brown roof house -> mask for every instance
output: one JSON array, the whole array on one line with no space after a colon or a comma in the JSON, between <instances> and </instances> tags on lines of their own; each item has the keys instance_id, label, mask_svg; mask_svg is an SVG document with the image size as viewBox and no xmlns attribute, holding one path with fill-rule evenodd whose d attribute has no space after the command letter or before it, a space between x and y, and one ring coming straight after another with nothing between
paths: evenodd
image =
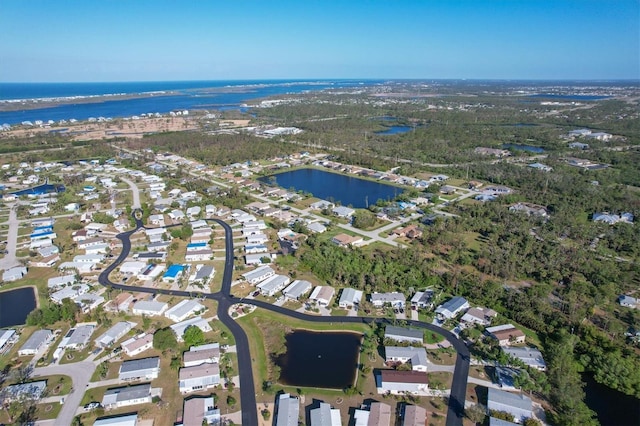
<instances>
[{"instance_id":1,"label":"brown roof house","mask_svg":"<svg viewBox=\"0 0 640 426\"><path fill-rule=\"evenodd\" d=\"M514 344L518 344L525 343L525 334L520 330L516 328L511 324L501 325L492 327L488 327L486 330L490 336L498 340L500 346L508 346Z\"/></svg>"}]
</instances>

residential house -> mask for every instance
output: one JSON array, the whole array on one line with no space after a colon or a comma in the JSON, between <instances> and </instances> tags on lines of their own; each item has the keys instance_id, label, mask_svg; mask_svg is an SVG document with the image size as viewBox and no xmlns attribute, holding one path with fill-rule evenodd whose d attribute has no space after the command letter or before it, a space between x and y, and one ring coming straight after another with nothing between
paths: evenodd
<instances>
[{"instance_id":1,"label":"residential house","mask_svg":"<svg viewBox=\"0 0 640 426\"><path fill-rule=\"evenodd\" d=\"M18 340L18 336L16 335L16 331L13 329L9 329L7 330L0 330L0 353L4 353L5 348L14 343Z\"/></svg>"},{"instance_id":2,"label":"residential house","mask_svg":"<svg viewBox=\"0 0 640 426\"><path fill-rule=\"evenodd\" d=\"M39 381L9 385L5 389L5 394L3 403L7 403L14 400L19 400L22 398L26 398L38 400L42 397L47 385L46 379Z\"/></svg>"},{"instance_id":3,"label":"residential house","mask_svg":"<svg viewBox=\"0 0 640 426\"><path fill-rule=\"evenodd\" d=\"M315 202L310 205L310 209L315 210L333 209L335 206L335 204L328 201L322 200Z\"/></svg>"},{"instance_id":4,"label":"residential house","mask_svg":"<svg viewBox=\"0 0 640 426\"><path fill-rule=\"evenodd\" d=\"M129 339L125 341L121 344L122 349L127 356L132 357L137 355L153 347L153 334L147 334L143 333L143 334L137 336Z\"/></svg>"},{"instance_id":5,"label":"residential house","mask_svg":"<svg viewBox=\"0 0 640 426\"><path fill-rule=\"evenodd\" d=\"M536 369L542 371L546 371L546 364L542 355L540 351L537 349L529 347L502 347L503 351L510 356L518 359L528 366Z\"/></svg>"},{"instance_id":6,"label":"residential house","mask_svg":"<svg viewBox=\"0 0 640 426\"><path fill-rule=\"evenodd\" d=\"M415 405L411 405L405 404L403 407L401 416L402 422L400 426L422 426L427 424L427 412L425 408L420 406Z\"/></svg>"},{"instance_id":7,"label":"residential house","mask_svg":"<svg viewBox=\"0 0 640 426\"><path fill-rule=\"evenodd\" d=\"M27 268L23 266L17 266L4 271L1 279L5 282L9 282L16 281L22 278L27 274Z\"/></svg>"},{"instance_id":8,"label":"residential house","mask_svg":"<svg viewBox=\"0 0 640 426\"><path fill-rule=\"evenodd\" d=\"M152 301L140 300L133 305L132 313L135 315L158 316L163 314L168 308L168 304L163 302L156 301Z\"/></svg>"},{"instance_id":9,"label":"residential house","mask_svg":"<svg viewBox=\"0 0 640 426\"><path fill-rule=\"evenodd\" d=\"M95 329L95 324L82 324L70 329L61 341L61 342L57 348L66 349L80 350L84 349L89 341L92 334Z\"/></svg>"},{"instance_id":10,"label":"residential house","mask_svg":"<svg viewBox=\"0 0 640 426\"><path fill-rule=\"evenodd\" d=\"M417 309L432 308L433 306L433 290L428 289L424 291L419 291L414 294L410 302L413 309Z\"/></svg>"},{"instance_id":11,"label":"residential house","mask_svg":"<svg viewBox=\"0 0 640 426\"><path fill-rule=\"evenodd\" d=\"M357 290L352 288L346 288L342 290L342 292L338 304L339 307L345 309L350 309L356 307L358 307L362 299L363 293L361 290Z\"/></svg>"},{"instance_id":12,"label":"residential house","mask_svg":"<svg viewBox=\"0 0 640 426\"><path fill-rule=\"evenodd\" d=\"M473 307L468 310L461 318L461 322L469 324L476 324L484 326L488 326L491 322L491 320L497 316L497 312L491 309L479 307Z\"/></svg>"},{"instance_id":13,"label":"residential house","mask_svg":"<svg viewBox=\"0 0 640 426\"><path fill-rule=\"evenodd\" d=\"M220 345L217 343L203 345L190 347L189 351L183 353L184 367L190 367L200 365L206 363L219 363L220 355Z\"/></svg>"},{"instance_id":14,"label":"residential house","mask_svg":"<svg viewBox=\"0 0 640 426\"><path fill-rule=\"evenodd\" d=\"M339 206L332 209L332 213L336 216L343 218L349 219L355 214L355 210L351 208L343 206Z\"/></svg>"},{"instance_id":15,"label":"residential house","mask_svg":"<svg viewBox=\"0 0 640 426\"><path fill-rule=\"evenodd\" d=\"M618 298L618 302L621 306L636 309L640 306L640 301L636 298L626 295L620 295Z\"/></svg>"},{"instance_id":16,"label":"residential house","mask_svg":"<svg viewBox=\"0 0 640 426\"><path fill-rule=\"evenodd\" d=\"M203 312L206 307L195 300L186 299L181 301L176 305L165 312L164 316L168 318L174 322L179 322L184 320L190 316L199 312Z\"/></svg>"},{"instance_id":17,"label":"residential house","mask_svg":"<svg viewBox=\"0 0 640 426\"><path fill-rule=\"evenodd\" d=\"M457 315L464 310L468 309L470 307L468 301L462 297L458 296L455 296L443 304L438 307L435 312L438 318L442 321L447 320L453 318Z\"/></svg>"},{"instance_id":18,"label":"residential house","mask_svg":"<svg viewBox=\"0 0 640 426\"><path fill-rule=\"evenodd\" d=\"M129 276L137 276L147 267L147 263L142 261L131 261L125 262L120 266L120 271L122 275Z\"/></svg>"},{"instance_id":19,"label":"residential house","mask_svg":"<svg viewBox=\"0 0 640 426\"><path fill-rule=\"evenodd\" d=\"M392 234L401 237L405 237L410 239L414 239L422 237L423 232L417 225L413 224L408 226L394 230Z\"/></svg>"},{"instance_id":20,"label":"residential house","mask_svg":"<svg viewBox=\"0 0 640 426\"><path fill-rule=\"evenodd\" d=\"M268 266L262 266L252 271L242 274L242 276L245 280L251 284L256 284L274 275L275 275L275 271Z\"/></svg>"},{"instance_id":21,"label":"residential house","mask_svg":"<svg viewBox=\"0 0 640 426\"><path fill-rule=\"evenodd\" d=\"M388 293L375 293L371 294L371 302L375 308L380 308L386 306L390 306L397 309L404 309L406 301L406 298L404 294L397 292L392 292Z\"/></svg>"},{"instance_id":22,"label":"residential house","mask_svg":"<svg viewBox=\"0 0 640 426\"><path fill-rule=\"evenodd\" d=\"M318 222L313 222L306 225L306 226L308 230L314 233L321 233L325 232L327 228L322 224Z\"/></svg>"},{"instance_id":23,"label":"residential house","mask_svg":"<svg viewBox=\"0 0 640 426\"><path fill-rule=\"evenodd\" d=\"M212 329L207 320L206 320L199 316L188 319L178 323L171 325L170 327L174 332L179 342L183 341L184 333L188 327L194 326L199 328L205 333L211 331Z\"/></svg>"},{"instance_id":24,"label":"residential house","mask_svg":"<svg viewBox=\"0 0 640 426\"><path fill-rule=\"evenodd\" d=\"M215 408L215 405L213 397L196 397L184 400L182 423L180 423L176 426L202 426L203 424L212 425L217 425L221 423L221 413L219 409Z\"/></svg>"},{"instance_id":25,"label":"residential house","mask_svg":"<svg viewBox=\"0 0 640 426\"><path fill-rule=\"evenodd\" d=\"M179 279L182 275L186 268L186 265L176 264L172 264L167 270L164 274L162 280L164 282L173 282Z\"/></svg>"},{"instance_id":26,"label":"residential house","mask_svg":"<svg viewBox=\"0 0 640 426\"><path fill-rule=\"evenodd\" d=\"M138 426L138 416L136 412L132 414L128 414L116 416L112 416L99 418L93 423L93 426Z\"/></svg>"},{"instance_id":27,"label":"residential house","mask_svg":"<svg viewBox=\"0 0 640 426\"><path fill-rule=\"evenodd\" d=\"M44 348L50 344L54 336L51 330L36 330L27 340L19 350L18 353L19 356L25 356L34 355Z\"/></svg>"},{"instance_id":28,"label":"residential house","mask_svg":"<svg viewBox=\"0 0 640 426\"><path fill-rule=\"evenodd\" d=\"M510 206L509 210L513 212L523 212L530 216L534 216L547 217L548 213L547 209L543 206L538 205L529 203L520 202Z\"/></svg>"},{"instance_id":29,"label":"residential house","mask_svg":"<svg viewBox=\"0 0 640 426\"><path fill-rule=\"evenodd\" d=\"M210 260L213 256L213 251L208 248L200 250L187 251L185 258L185 262L194 262Z\"/></svg>"},{"instance_id":30,"label":"residential house","mask_svg":"<svg viewBox=\"0 0 640 426\"><path fill-rule=\"evenodd\" d=\"M158 377L160 369L160 357L149 357L151 358L146 358L123 361L120 367L118 377L120 381L135 381L142 380L149 381Z\"/></svg>"},{"instance_id":31,"label":"residential house","mask_svg":"<svg viewBox=\"0 0 640 426\"><path fill-rule=\"evenodd\" d=\"M333 299L335 293L335 289L330 286L316 286L309 297L309 301L313 302L320 306L328 307Z\"/></svg>"},{"instance_id":32,"label":"residential house","mask_svg":"<svg viewBox=\"0 0 640 426\"><path fill-rule=\"evenodd\" d=\"M309 411L310 419L310 426L342 426L340 410L331 408L330 404L322 402L320 402L319 407Z\"/></svg>"},{"instance_id":33,"label":"residential house","mask_svg":"<svg viewBox=\"0 0 640 426\"><path fill-rule=\"evenodd\" d=\"M546 172L549 172L553 170L553 168L549 166L545 165L541 163L535 162L537 163L532 163L527 166L528 167L532 168Z\"/></svg>"},{"instance_id":34,"label":"residential house","mask_svg":"<svg viewBox=\"0 0 640 426\"><path fill-rule=\"evenodd\" d=\"M86 274L92 272L95 267L95 263L73 262L64 262L57 266L59 270L76 270L78 274Z\"/></svg>"},{"instance_id":35,"label":"residential house","mask_svg":"<svg viewBox=\"0 0 640 426\"><path fill-rule=\"evenodd\" d=\"M299 415L300 405L299 398L293 397L288 393L282 393L278 395L277 402L275 420L274 426L298 426L299 422Z\"/></svg>"},{"instance_id":36,"label":"residential house","mask_svg":"<svg viewBox=\"0 0 640 426\"><path fill-rule=\"evenodd\" d=\"M427 367L428 363L426 351L424 347L419 347L419 348L408 346L409 347L395 346L385 346L385 359L387 363L392 364L401 363L403 364L408 362L411 363L412 370L417 371L427 371Z\"/></svg>"},{"instance_id":37,"label":"residential house","mask_svg":"<svg viewBox=\"0 0 640 426\"><path fill-rule=\"evenodd\" d=\"M152 399L150 382L144 384L108 389L104 394L101 405L107 410L139 404L150 403Z\"/></svg>"},{"instance_id":38,"label":"residential house","mask_svg":"<svg viewBox=\"0 0 640 426\"><path fill-rule=\"evenodd\" d=\"M363 241L362 237L358 236L351 236L347 234L341 233L333 237L331 241L336 244L342 247L346 247L351 245L356 246L362 243Z\"/></svg>"},{"instance_id":39,"label":"residential house","mask_svg":"<svg viewBox=\"0 0 640 426\"><path fill-rule=\"evenodd\" d=\"M282 292L285 298L289 300L299 300L299 298L311 290L312 285L309 281L303 280L296 280L288 286Z\"/></svg>"},{"instance_id":40,"label":"residential house","mask_svg":"<svg viewBox=\"0 0 640 426\"><path fill-rule=\"evenodd\" d=\"M219 364L204 363L195 366L180 368L179 373L179 389L181 393L197 392L214 387L220 383L220 375Z\"/></svg>"},{"instance_id":41,"label":"residential house","mask_svg":"<svg viewBox=\"0 0 640 426\"><path fill-rule=\"evenodd\" d=\"M200 264L195 266L195 271L189 278L189 283L200 283L205 286L209 281L215 274L215 268L211 265L204 265Z\"/></svg>"},{"instance_id":42,"label":"residential house","mask_svg":"<svg viewBox=\"0 0 640 426\"><path fill-rule=\"evenodd\" d=\"M75 284L77 280L74 274L62 275L64 276L53 277L48 279L47 284L48 288L52 290L61 288L66 286Z\"/></svg>"},{"instance_id":43,"label":"residential house","mask_svg":"<svg viewBox=\"0 0 640 426\"><path fill-rule=\"evenodd\" d=\"M260 283L256 286L260 291L262 295L271 297L286 287L290 282L290 277L283 275L275 275L268 278Z\"/></svg>"},{"instance_id":44,"label":"residential house","mask_svg":"<svg viewBox=\"0 0 640 426\"><path fill-rule=\"evenodd\" d=\"M611 225L615 224L619 222L626 223L633 223L634 219L633 214L629 213L623 213L619 215L615 214L611 214L607 212L603 212L601 213L594 213L592 217L594 222L601 222L606 223Z\"/></svg>"},{"instance_id":45,"label":"residential house","mask_svg":"<svg viewBox=\"0 0 640 426\"><path fill-rule=\"evenodd\" d=\"M353 426L390 426L391 422L391 408L388 404L377 402L372 402L368 410L364 409L364 405L361 409L356 409L354 412L354 417Z\"/></svg>"},{"instance_id":46,"label":"residential house","mask_svg":"<svg viewBox=\"0 0 640 426\"><path fill-rule=\"evenodd\" d=\"M501 325L492 327L488 327L486 330L488 334L492 337L497 340L500 346L507 346L513 344L520 344L525 342L525 334L520 330L511 324Z\"/></svg>"},{"instance_id":47,"label":"residential house","mask_svg":"<svg viewBox=\"0 0 640 426\"><path fill-rule=\"evenodd\" d=\"M108 347L112 345L127 334L136 324L131 322L126 321L122 321L117 323L107 330L107 331L95 340L96 346L104 348Z\"/></svg>"},{"instance_id":48,"label":"residential house","mask_svg":"<svg viewBox=\"0 0 640 426\"><path fill-rule=\"evenodd\" d=\"M423 331L418 329L412 329L406 328L387 325L385 328L385 333L384 338L393 340L399 342L419 343L421 344L423 343L424 335Z\"/></svg>"},{"instance_id":49,"label":"residential house","mask_svg":"<svg viewBox=\"0 0 640 426\"><path fill-rule=\"evenodd\" d=\"M398 395L407 393L418 394L424 394L428 389L428 377L426 372L420 371L383 370L380 370L376 378L376 386L379 394L389 393Z\"/></svg>"},{"instance_id":50,"label":"residential house","mask_svg":"<svg viewBox=\"0 0 640 426\"><path fill-rule=\"evenodd\" d=\"M488 391L488 401L487 408L490 410L503 411L512 414L517 421L522 422L524 419L533 417L533 411L532 400L528 397L522 394L515 394L500 390L499 389L489 388Z\"/></svg>"},{"instance_id":51,"label":"residential house","mask_svg":"<svg viewBox=\"0 0 640 426\"><path fill-rule=\"evenodd\" d=\"M89 286L85 284L76 284L78 285L68 286L62 289L51 294L50 298L53 302L58 304L62 304L63 300L67 298L74 300L79 296L83 295L90 290Z\"/></svg>"}]
</instances>

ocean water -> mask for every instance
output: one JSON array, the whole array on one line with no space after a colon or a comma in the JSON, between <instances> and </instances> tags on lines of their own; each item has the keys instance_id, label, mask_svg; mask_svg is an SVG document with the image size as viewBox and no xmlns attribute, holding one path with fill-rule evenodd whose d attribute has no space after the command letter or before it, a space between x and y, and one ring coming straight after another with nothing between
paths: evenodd
<instances>
[{"instance_id":1,"label":"ocean water","mask_svg":"<svg viewBox=\"0 0 640 426\"><path fill-rule=\"evenodd\" d=\"M93 83L0 83L0 101L61 98L78 99L113 94L154 94L143 98L106 101L91 103L69 103L51 107L0 112L0 124L17 124L24 121L49 120L59 121L72 119L85 120L91 117L126 117L148 113L165 113L176 110L193 109L220 110L238 108L244 103L254 99L276 95L314 91L330 88L341 88L360 85L363 81L347 80L261 80L239 81L137 82ZM233 92L214 92L229 87L237 89ZM177 92L168 96L168 92Z\"/></svg>"}]
</instances>

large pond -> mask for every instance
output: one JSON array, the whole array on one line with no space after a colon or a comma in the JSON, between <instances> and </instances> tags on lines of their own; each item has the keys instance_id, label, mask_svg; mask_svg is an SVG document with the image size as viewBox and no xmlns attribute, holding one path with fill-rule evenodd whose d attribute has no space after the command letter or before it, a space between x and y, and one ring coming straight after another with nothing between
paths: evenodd
<instances>
[{"instance_id":1,"label":"large pond","mask_svg":"<svg viewBox=\"0 0 640 426\"><path fill-rule=\"evenodd\" d=\"M24 324L29 313L36 308L36 296L33 287L25 287L0 293L0 328Z\"/></svg>"},{"instance_id":2,"label":"large pond","mask_svg":"<svg viewBox=\"0 0 640 426\"><path fill-rule=\"evenodd\" d=\"M585 386L584 390L586 395L585 402L596 414L601 425L632 426L640 425L640 400L630 395L627 395L596 382L592 375L585 372L582 376Z\"/></svg>"},{"instance_id":3,"label":"large pond","mask_svg":"<svg viewBox=\"0 0 640 426\"><path fill-rule=\"evenodd\" d=\"M353 385L356 377L359 349L362 335L354 333L334 332L314 332L302 330L297 330L286 335L287 352L276 358L275 362L281 369L279 382L285 385L296 386L341 389Z\"/></svg>"},{"instance_id":4,"label":"large pond","mask_svg":"<svg viewBox=\"0 0 640 426\"><path fill-rule=\"evenodd\" d=\"M511 149L515 150L526 151L536 153L542 153L546 151L543 148L535 146L530 145L516 144L503 144L502 147L504 149Z\"/></svg>"},{"instance_id":5,"label":"large pond","mask_svg":"<svg viewBox=\"0 0 640 426\"><path fill-rule=\"evenodd\" d=\"M31 195L40 195L48 193L59 192L65 192L65 187L61 184L43 184L38 186L17 191L11 194L18 196Z\"/></svg>"},{"instance_id":6,"label":"large pond","mask_svg":"<svg viewBox=\"0 0 640 426\"><path fill-rule=\"evenodd\" d=\"M350 176L314 169L304 168L260 178L261 182L268 184L274 183L285 189L293 188L298 191L310 192L314 197L340 203L346 206L350 205L355 208L366 208L368 204L375 204L377 200L393 200L403 192L402 188Z\"/></svg>"},{"instance_id":7,"label":"large pond","mask_svg":"<svg viewBox=\"0 0 640 426\"><path fill-rule=\"evenodd\" d=\"M394 126L389 126L386 130L374 132L377 134L380 135L392 135L406 133L410 131L411 131L412 127L408 126L396 125Z\"/></svg>"}]
</instances>

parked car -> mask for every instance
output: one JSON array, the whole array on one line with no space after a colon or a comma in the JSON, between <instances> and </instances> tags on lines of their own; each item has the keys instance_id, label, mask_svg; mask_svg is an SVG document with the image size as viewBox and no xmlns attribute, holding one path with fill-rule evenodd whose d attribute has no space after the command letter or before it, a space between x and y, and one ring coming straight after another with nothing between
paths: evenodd
<instances>
[{"instance_id":1,"label":"parked car","mask_svg":"<svg viewBox=\"0 0 640 426\"><path fill-rule=\"evenodd\" d=\"M99 402L93 401L95 402L91 402L85 405L84 408L86 410L91 410L96 409L101 407L101 403Z\"/></svg>"}]
</instances>

